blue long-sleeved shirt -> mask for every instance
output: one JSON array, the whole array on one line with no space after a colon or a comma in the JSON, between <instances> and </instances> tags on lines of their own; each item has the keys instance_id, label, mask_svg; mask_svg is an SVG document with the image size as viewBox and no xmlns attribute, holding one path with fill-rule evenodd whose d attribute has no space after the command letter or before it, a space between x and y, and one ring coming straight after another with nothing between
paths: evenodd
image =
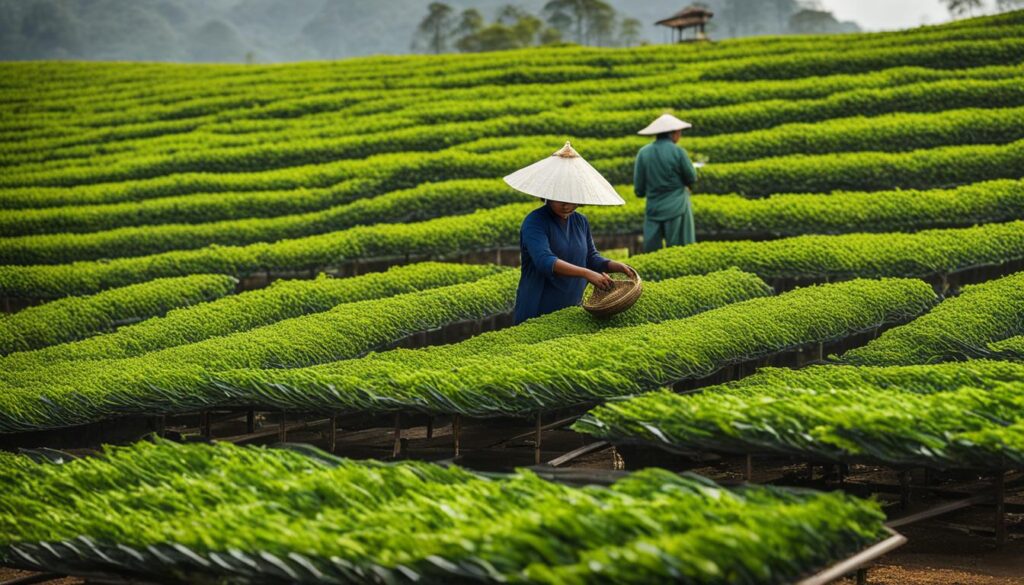
<instances>
[{"instance_id":1,"label":"blue long-sleeved shirt","mask_svg":"<svg viewBox=\"0 0 1024 585\"><path fill-rule=\"evenodd\" d=\"M517 291L515 310L515 324L525 320L580 303L587 281L583 278L558 276L552 272L557 259L598 272L606 271L609 260L599 255L594 244L588 220L580 213L573 213L565 223L546 204L527 215L522 224L520 232L521 260L521 276Z\"/></svg>"}]
</instances>

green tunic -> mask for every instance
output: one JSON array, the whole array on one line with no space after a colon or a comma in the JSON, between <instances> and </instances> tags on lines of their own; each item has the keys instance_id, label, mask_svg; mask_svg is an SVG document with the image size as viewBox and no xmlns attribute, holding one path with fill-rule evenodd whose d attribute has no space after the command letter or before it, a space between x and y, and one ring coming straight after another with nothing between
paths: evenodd
<instances>
[{"instance_id":1,"label":"green tunic","mask_svg":"<svg viewBox=\"0 0 1024 585\"><path fill-rule=\"evenodd\" d=\"M640 149L635 162L634 187L636 196L647 199L644 231L645 235L645 251L651 251L662 248L662 238L670 246L694 243L695 235L689 190L697 181L696 171L686 152L666 137L658 139Z\"/></svg>"}]
</instances>

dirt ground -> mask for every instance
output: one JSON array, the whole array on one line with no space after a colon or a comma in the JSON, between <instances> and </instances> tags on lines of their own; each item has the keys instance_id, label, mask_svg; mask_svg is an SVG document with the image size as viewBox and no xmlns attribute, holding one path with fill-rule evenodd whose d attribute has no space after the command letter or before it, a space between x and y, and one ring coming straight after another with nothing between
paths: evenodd
<instances>
[{"instance_id":1,"label":"dirt ground","mask_svg":"<svg viewBox=\"0 0 1024 585\"><path fill-rule=\"evenodd\" d=\"M885 565L881 565L870 570L868 576L868 585L1019 585L1024 582L1024 578L990 576L982 574L952 569Z\"/></svg>"}]
</instances>

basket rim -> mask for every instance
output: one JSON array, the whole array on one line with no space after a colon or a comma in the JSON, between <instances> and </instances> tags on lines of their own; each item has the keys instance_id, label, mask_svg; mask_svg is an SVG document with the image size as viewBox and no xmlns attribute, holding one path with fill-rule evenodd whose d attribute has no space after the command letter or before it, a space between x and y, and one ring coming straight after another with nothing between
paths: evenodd
<instances>
[{"instance_id":1,"label":"basket rim","mask_svg":"<svg viewBox=\"0 0 1024 585\"><path fill-rule=\"evenodd\" d=\"M600 298L595 302L589 302L598 291L597 288L585 302L581 303L583 308L594 315L601 316L612 314L626 310L634 304L642 292L642 280L637 270L628 267L633 271L633 275L627 274L625 280L620 279L615 281L616 292L623 291L609 298Z\"/></svg>"}]
</instances>

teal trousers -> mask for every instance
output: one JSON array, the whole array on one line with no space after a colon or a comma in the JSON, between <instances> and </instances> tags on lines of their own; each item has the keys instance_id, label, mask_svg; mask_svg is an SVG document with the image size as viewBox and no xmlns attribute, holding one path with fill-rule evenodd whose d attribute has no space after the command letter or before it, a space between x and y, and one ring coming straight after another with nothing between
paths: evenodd
<instances>
[{"instance_id":1,"label":"teal trousers","mask_svg":"<svg viewBox=\"0 0 1024 585\"><path fill-rule=\"evenodd\" d=\"M660 249L665 246L677 246L695 243L695 229L692 211L688 209L683 215L668 220L660 221L645 219L643 231L644 241L644 252L652 252Z\"/></svg>"}]
</instances>

